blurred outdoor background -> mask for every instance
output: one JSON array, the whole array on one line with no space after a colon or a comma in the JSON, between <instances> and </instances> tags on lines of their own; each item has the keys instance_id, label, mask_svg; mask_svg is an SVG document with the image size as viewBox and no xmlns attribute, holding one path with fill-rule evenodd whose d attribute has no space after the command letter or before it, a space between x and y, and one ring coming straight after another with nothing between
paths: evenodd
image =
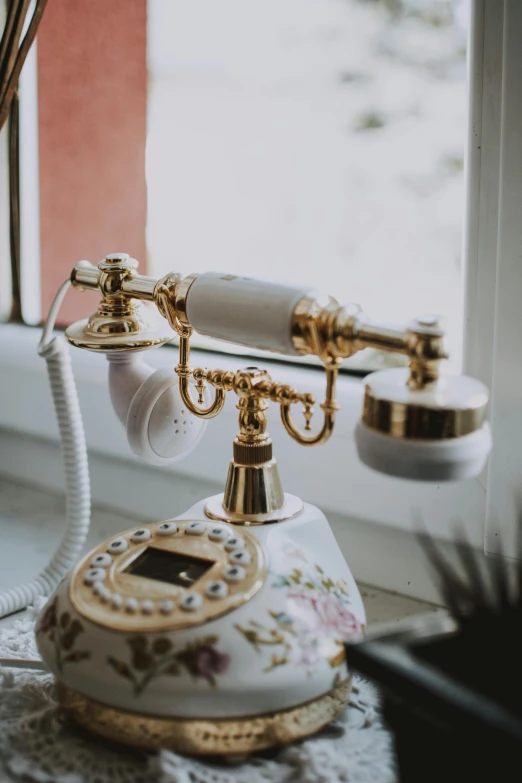
<instances>
[{"instance_id":1,"label":"blurred outdoor background","mask_svg":"<svg viewBox=\"0 0 522 783\"><path fill-rule=\"evenodd\" d=\"M466 46L469 4L463 0L149 0L148 53L150 78L147 153L149 274L159 275L175 268L187 273L213 270L312 285L346 302L357 301L374 320L403 323L417 314L433 311L444 316L454 368L459 369L463 319L461 261L464 196L463 165L466 128Z\"/></svg>"}]
</instances>

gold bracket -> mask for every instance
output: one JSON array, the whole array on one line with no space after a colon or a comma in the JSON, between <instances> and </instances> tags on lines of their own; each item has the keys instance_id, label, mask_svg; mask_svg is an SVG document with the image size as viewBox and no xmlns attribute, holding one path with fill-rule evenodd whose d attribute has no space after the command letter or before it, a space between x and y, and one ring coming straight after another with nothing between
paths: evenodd
<instances>
[{"instance_id":1,"label":"gold bracket","mask_svg":"<svg viewBox=\"0 0 522 783\"><path fill-rule=\"evenodd\" d=\"M301 402L305 421L304 430L310 432L315 398L309 393L303 393L289 385L274 382L267 371L251 366L238 371L210 370L199 368L192 369L189 365L191 328L185 326L175 317L168 320L178 331L180 340L179 361L175 369L179 379L180 394L187 409L195 416L206 419L213 418L222 410L227 392L232 391L238 396L239 430L233 445L233 459L230 466L224 495L209 499L205 512L213 518L240 524L260 524L288 519L301 512L303 505L299 499L283 492L276 461L272 454L272 442L267 430L267 410L269 400L280 405L281 418L286 430L295 441L302 445L314 445L326 441L333 431L336 412L339 406L335 398L335 385L341 359L324 356L327 383L325 400L321 405L324 415L322 426L316 435L306 436L294 424L291 415L292 406ZM210 405L203 407L207 385L215 389L214 399ZM189 384L192 377L198 396L197 402L192 398Z\"/></svg>"},{"instance_id":2,"label":"gold bracket","mask_svg":"<svg viewBox=\"0 0 522 783\"><path fill-rule=\"evenodd\" d=\"M314 413L315 397L309 393L303 393L289 385L273 382L269 373L256 367L247 367L240 371L208 370L201 368L191 369L189 365L190 344L190 330L183 330L180 334L180 358L175 370L179 378L179 387L183 401L191 413L201 418L212 418L220 412L224 404L226 392L233 391L240 397L237 408L240 409L238 443L256 445L268 437L261 437L266 427L266 405L261 402L267 399L280 405L281 418L286 429L293 439L301 445L314 445L325 442L332 433L335 421L335 414L340 407L335 398L335 386L341 360L329 357L324 360L326 375L326 391L325 400L320 406L324 413L323 423L319 432L312 436L303 435L292 421L291 408L297 403L302 403L305 422L304 431L310 431L312 418ZM207 384L215 388L215 395L213 403L205 408L200 407L203 403ZM197 404L191 397L189 387L190 376L194 379L198 397Z\"/></svg>"},{"instance_id":3,"label":"gold bracket","mask_svg":"<svg viewBox=\"0 0 522 783\"><path fill-rule=\"evenodd\" d=\"M222 410L225 400L226 386L215 383L215 394L213 402L207 407L200 407L204 402L204 396L206 385L207 375L206 371L201 369L191 370L189 365L191 328L183 330L180 334L180 353L179 362L175 369L179 379L179 389L183 402L191 413L200 418L207 419L215 417ZM195 378L198 395L198 403L194 402L190 393L189 380L191 375Z\"/></svg>"}]
</instances>

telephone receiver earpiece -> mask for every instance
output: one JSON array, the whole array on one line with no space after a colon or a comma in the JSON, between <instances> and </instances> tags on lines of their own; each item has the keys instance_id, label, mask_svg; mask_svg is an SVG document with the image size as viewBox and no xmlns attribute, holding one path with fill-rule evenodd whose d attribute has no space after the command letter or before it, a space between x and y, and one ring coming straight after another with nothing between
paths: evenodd
<instances>
[{"instance_id":1,"label":"telephone receiver earpiece","mask_svg":"<svg viewBox=\"0 0 522 783\"><path fill-rule=\"evenodd\" d=\"M109 390L114 411L125 428L129 445L133 453L149 464L159 466L170 464L182 459L195 448L206 428L206 422L190 413L182 401L178 386L178 376L169 368L156 370L144 361L140 352L108 353L109 369Z\"/></svg>"}]
</instances>

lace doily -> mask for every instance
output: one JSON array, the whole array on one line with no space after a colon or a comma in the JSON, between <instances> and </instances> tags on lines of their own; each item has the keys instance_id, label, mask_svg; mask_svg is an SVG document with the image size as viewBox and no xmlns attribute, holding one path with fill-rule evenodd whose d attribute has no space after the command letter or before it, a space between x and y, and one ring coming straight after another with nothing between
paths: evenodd
<instances>
[{"instance_id":1,"label":"lace doily","mask_svg":"<svg viewBox=\"0 0 522 783\"><path fill-rule=\"evenodd\" d=\"M91 735L77 727L67 719L55 701L53 677L41 672L0 668L0 779L38 783L395 783L390 735L380 722L377 691L367 682L355 677L350 705L339 718L314 737L274 752L250 757L240 763L209 763L181 756L169 751L146 753L113 745ZM33 627L38 605L11 627L0 631L0 657L38 658L33 638Z\"/></svg>"}]
</instances>

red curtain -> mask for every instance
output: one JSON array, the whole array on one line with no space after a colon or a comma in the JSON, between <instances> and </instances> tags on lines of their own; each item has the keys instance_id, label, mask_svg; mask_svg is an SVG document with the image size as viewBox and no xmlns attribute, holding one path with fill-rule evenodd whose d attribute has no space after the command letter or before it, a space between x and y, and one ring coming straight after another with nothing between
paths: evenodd
<instances>
[{"instance_id":1,"label":"red curtain","mask_svg":"<svg viewBox=\"0 0 522 783\"><path fill-rule=\"evenodd\" d=\"M128 252L140 261L140 271L145 273L146 261L145 228L146 218L145 154L147 79L146 56L146 0L53 0L47 5L38 36L39 148L42 280L43 312L44 316L58 286L68 275L72 265L83 258L96 263L109 252ZM93 311L97 296L85 294L66 300L61 321L67 322Z\"/></svg>"}]
</instances>

